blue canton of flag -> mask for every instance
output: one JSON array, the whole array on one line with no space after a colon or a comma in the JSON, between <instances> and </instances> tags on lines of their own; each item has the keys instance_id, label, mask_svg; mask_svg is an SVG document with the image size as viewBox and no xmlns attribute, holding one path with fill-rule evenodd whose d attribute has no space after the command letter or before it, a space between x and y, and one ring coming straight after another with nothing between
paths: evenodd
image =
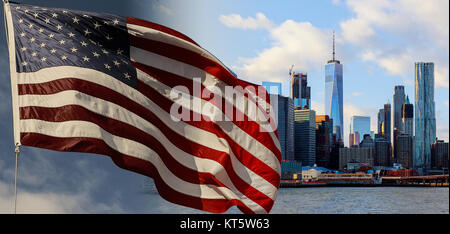
<instances>
[{"instance_id":1,"label":"blue canton of flag","mask_svg":"<svg viewBox=\"0 0 450 234\"><path fill-rule=\"evenodd\" d=\"M126 24L126 18L110 14L92 13L53 8L49 9L41 7L22 5L13 7L11 10L14 27L17 72L34 72L44 68L59 66L74 66L94 69L107 74L135 88L137 87L136 69L130 64L129 39Z\"/></svg>"}]
</instances>

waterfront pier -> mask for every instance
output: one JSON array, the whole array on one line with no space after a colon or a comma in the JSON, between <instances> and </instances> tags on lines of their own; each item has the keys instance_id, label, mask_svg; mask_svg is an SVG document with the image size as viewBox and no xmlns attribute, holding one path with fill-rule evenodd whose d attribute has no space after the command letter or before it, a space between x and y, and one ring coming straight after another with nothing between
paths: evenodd
<instances>
[{"instance_id":1,"label":"waterfront pier","mask_svg":"<svg viewBox=\"0 0 450 234\"><path fill-rule=\"evenodd\" d=\"M393 177L382 177L382 184L385 185L412 186L421 186L442 187L448 187L449 185L448 181L449 175L447 174L445 175L439 175L419 176L415 176Z\"/></svg>"},{"instance_id":2,"label":"waterfront pier","mask_svg":"<svg viewBox=\"0 0 450 234\"><path fill-rule=\"evenodd\" d=\"M396 186L403 187L401 186L410 187L448 187L449 185L448 180L449 174L443 175L415 176L385 176L377 177L370 174L324 174L319 176L317 180L313 182L303 182L300 180L282 180L280 186L281 187L300 187L333 186Z\"/></svg>"}]
</instances>

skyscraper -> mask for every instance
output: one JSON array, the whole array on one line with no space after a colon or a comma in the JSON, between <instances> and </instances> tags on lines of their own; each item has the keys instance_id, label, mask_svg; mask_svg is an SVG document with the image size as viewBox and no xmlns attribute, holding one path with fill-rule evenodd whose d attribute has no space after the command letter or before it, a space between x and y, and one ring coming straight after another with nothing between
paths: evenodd
<instances>
[{"instance_id":1,"label":"skyscraper","mask_svg":"<svg viewBox=\"0 0 450 234\"><path fill-rule=\"evenodd\" d=\"M413 136L413 123L414 109L413 104L410 104L409 98L407 95L405 103L402 108L402 118L403 134Z\"/></svg>"},{"instance_id":2,"label":"skyscraper","mask_svg":"<svg viewBox=\"0 0 450 234\"><path fill-rule=\"evenodd\" d=\"M296 161L301 161L303 166L313 166L316 160L315 149L315 145L316 141L315 136L315 111L308 109L295 109L294 112L294 138L295 143L294 152L294 157Z\"/></svg>"},{"instance_id":3,"label":"skyscraper","mask_svg":"<svg viewBox=\"0 0 450 234\"><path fill-rule=\"evenodd\" d=\"M277 99L277 107L275 111L278 112L274 115L277 117L276 121L280 145L281 147L282 159L292 161L294 160L294 116L293 112L294 112L293 102L292 98L280 96L282 95L271 94L269 99L273 100Z\"/></svg>"},{"instance_id":4,"label":"skyscraper","mask_svg":"<svg viewBox=\"0 0 450 234\"><path fill-rule=\"evenodd\" d=\"M385 121L385 110L383 109L379 109L377 123L377 131L378 135L384 135L383 132L383 124Z\"/></svg>"},{"instance_id":5,"label":"skyscraper","mask_svg":"<svg viewBox=\"0 0 450 234\"><path fill-rule=\"evenodd\" d=\"M316 118L316 164L321 167L329 167L330 163L330 156L332 144L332 130L331 128L332 124L332 120L326 115L317 115Z\"/></svg>"},{"instance_id":6,"label":"skyscraper","mask_svg":"<svg viewBox=\"0 0 450 234\"><path fill-rule=\"evenodd\" d=\"M435 139L437 140L431 146L431 167L437 169L442 169L446 168L448 171L449 163L449 142L445 142L442 140Z\"/></svg>"},{"instance_id":7,"label":"skyscraper","mask_svg":"<svg viewBox=\"0 0 450 234\"><path fill-rule=\"evenodd\" d=\"M370 134L365 134L362 141L361 141L359 146L362 147L370 147L374 148L375 147L375 143L373 138L372 138Z\"/></svg>"},{"instance_id":8,"label":"skyscraper","mask_svg":"<svg viewBox=\"0 0 450 234\"><path fill-rule=\"evenodd\" d=\"M434 63L416 62L415 65L415 144L414 167L419 168L431 168L431 144L435 142L436 132L435 105L434 98Z\"/></svg>"},{"instance_id":9,"label":"skyscraper","mask_svg":"<svg viewBox=\"0 0 450 234\"><path fill-rule=\"evenodd\" d=\"M394 150L396 162L402 164L402 167L407 168L413 168L414 153L414 149L413 122L414 111L413 104L410 104L409 98L410 97L406 96L406 100L402 107L402 129L396 137L396 140L394 144Z\"/></svg>"},{"instance_id":10,"label":"skyscraper","mask_svg":"<svg viewBox=\"0 0 450 234\"><path fill-rule=\"evenodd\" d=\"M391 144L384 136L380 138L376 137L374 143L375 141L374 164L376 166L392 166L391 162L392 148Z\"/></svg>"},{"instance_id":11,"label":"skyscraper","mask_svg":"<svg viewBox=\"0 0 450 234\"><path fill-rule=\"evenodd\" d=\"M384 105L384 108L379 110L378 115L378 134L390 142L391 140L391 105L388 103Z\"/></svg>"},{"instance_id":12,"label":"skyscraper","mask_svg":"<svg viewBox=\"0 0 450 234\"><path fill-rule=\"evenodd\" d=\"M293 72L291 77L292 89L292 98L294 101L294 106L295 108L304 109L309 109L310 107L310 101L311 97L310 95L311 91L310 87L307 86L307 74L305 73L297 73Z\"/></svg>"},{"instance_id":13,"label":"skyscraper","mask_svg":"<svg viewBox=\"0 0 450 234\"><path fill-rule=\"evenodd\" d=\"M336 141L343 141L343 78L343 67L339 60L335 60L335 55L334 32L333 35L333 57L325 66L325 114L329 116L333 119L333 131L336 135Z\"/></svg>"},{"instance_id":14,"label":"skyscraper","mask_svg":"<svg viewBox=\"0 0 450 234\"><path fill-rule=\"evenodd\" d=\"M359 139L357 139L358 143L362 141L365 134L370 134L370 117L368 116L352 116L351 119L351 125L350 132L353 133L358 132L359 134Z\"/></svg>"},{"instance_id":15,"label":"skyscraper","mask_svg":"<svg viewBox=\"0 0 450 234\"><path fill-rule=\"evenodd\" d=\"M402 122L402 107L405 102L405 97L404 86L398 85L399 86L395 86L394 90L393 99L392 114L393 112L393 130L397 129L399 132L403 131ZM395 140L395 135L394 138Z\"/></svg>"},{"instance_id":16,"label":"skyscraper","mask_svg":"<svg viewBox=\"0 0 450 234\"><path fill-rule=\"evenodd\" d=\"M392 112L392 133L393 149L394 159L398 158L397 157L397 153L396 149L397 145L397 135L402 133L403 131L402 118L402 109L403 105L405 102L405 97L404 86L399 85L394 87L393 101Z\"/></svg>"},{"instance_id":17,"label":"skyscraper","mask_svg":"<svg viewBox=\"0 0 450 234\"><path fill-rule=\"evenodd\" d=\"M349 134L349 147L355 146L359 146L360 140L360 134L358 132L354 132Z\"/></svg>"},{"instance_id":18,"label":"skyscraper","mask_svg":"<svg viewBox=\"0 0 450 234\"><path fill-rule=\"evenodd\" d=\"M390 142L391 142L391 107L390 103L388 103L384 105L385 122L383 128L385 129L383 129L385 136L386 139Z\"/></svg>"},{"instance_id":19,"label":"skyscraper","mask_svg":"<svg viewBox=\"0 0 450 234\"><path fill-rule=\"evenodd\" d=\"M402 165L402 167L407 168L413 168L413 136L406 134L398 134L397 137L395 152L396 152L396 162Z\"/></svg>"}]
</instances>

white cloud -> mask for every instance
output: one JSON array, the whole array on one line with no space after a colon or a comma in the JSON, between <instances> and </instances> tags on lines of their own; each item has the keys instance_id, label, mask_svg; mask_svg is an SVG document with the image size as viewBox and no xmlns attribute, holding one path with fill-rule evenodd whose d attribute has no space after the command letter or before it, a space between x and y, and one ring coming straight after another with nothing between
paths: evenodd
<instances>
[{"instance_id":1,"label":"white cloud","mask_svg":"<svg viewBox=\"0 0 450 234\"><path fill-rule=\"evenodd\" d=\"M340 23L343 39L363 49L360 57L365 61L372 61L387 71L389 75L403 77L406 83L411 83L410 75L414 73L414 62L427 61L435 63L435 82L437 88L441 87L448 88L449 78L448 72L449 34L449 0L432 0L428 1L414 0L395 0L391 1L383 0L374 1L368 0L347 0L346 4L355 16ZM382 34L389 34L389 37L381 37Z\"/></svg>"},{"instance_id":2,"label":"white cloud","mask_svg":"<svg viewBox=\"0 0 450 234\"><path fill-rule=\"evenodd\" d=\"M372 29L377 28L389 31L398 35L410 35L412 39L419 40L433 40L448 50L448 40L445 40L449 34L448 22L449 14L448 10L449 2L446 0L430 0L426 1L416 0L379 0L375 1L369 0L347 0L347 5L354 13L357 16L347 21L351 22L356 20L360 23ZM418 32L426 33L421 35L415 34Z\"/></svg>"},{"instance_id":3,"label":"white cloud","mask_svg":"<svg viewBox=\"0 0 450 234\"><path fill-rule=\"evenodd\" d=\"M323 103L312 100L311 101L311 109L315 111L316 113L316 115L325 115L325 105Z\"/></svg>"},{"instance_id":4,"label":"white cloud","mask_svg":"<svg viewBox=\"0 0 450 234\"><path fill-rule=\"evenodd\" d=\"M299 71L308 71L320 68L327 59L330 53L331 41L331 32L314 27L310 22L296 22L292 20L287 20L280 25L269 30L272 46L259 52L254 58L239 58L240 65L233 67L240 76L247 80L258 83L264 80L270 80L276 82L282 82L287 84L289 75L288 70L293 63L295 65L294 70Z\"/></svg>"},{"instance_id":5,"label":"white cloud","mask_svg":"<svg viewBox=\"0 0 450 234\"><path fill-rule=\"evenodd\" d=\"M435 77L435 85L436 87L440 87L449 88L449 69L448 64L446 65L439 63L440 64L435 64L435 71L434 69Z\"/></svg>"},{"instance_id":6,"label":"white cloud","mask_svg":"<svg viewBox=\"0 0 450 234\"><path fill-rule=\"evenodd\" d=\"M438 87L448 88L449 86L448 79L449 75L449 71L448 64L445 64L443 60L438 59L434 61L430 55L421 56L416 53L418 52L407 50L400 51L396 50L384 51L378 50L374 51L370 51L372 50L363 52L361 57L363 61L368 61L376 63L379 66L385 69L387 73L393 76L399 76L403 78L405 84L410 85L414 85L414 67L415 62L434 62L435 66L434 75L435 73L435 87L440 88ZM424 56L426 60L422 59Z\"/></svg>"},{"instance_id":7,"label":"white cloud","mask_svg":"<svg viewBox=\"0 0 450 234\"><path fill-rule=\"evenodd\" d=\"M274 25L274 23L267 18L263 13L257 13L255 18L251 17L243 18L239 15L238 14L220 15L219 19L222 23L228 27L232 28L245 29L271 29Z\"/></svg>"},{"instance_id":8,"label":"white cloud","mask_svg":"<svg viewBox=\"0 0 450 234\"><path fill-rule=\"evenodd\" d=\"M387 70L387 72L391 75L396 75L400 76L405 74L405 72L409 70L413 70L414 64L414 60L408 54L404 53L402 54L393 54L377 57L372 60L372 61L376 62L382 67Z\"/></svg>"},{"instance_id":9,"label":"white cloud","mask_svg":"<svg viewBox=\"0 0 450 234\"><path fill-rule=\"evenodd\" d=\"M87 192L83 192L75 194L69 194L50 192L32 192L19 188L17 198L17 213L93 213L120 213L122 210L119 205L115 204L111 205L107 205L103 203L94 202ZM13 213L14 209L14 199L11 187L12 186L0 181L0 213Z\"/></svg>"},{"instance_id":10,"label":"white cloud","mask_svg":"<svg viewBox=\"0 0 450 234\"><path fill-rule=\"evenodd\" d=\"M449 128L448 124L443 124L441 125L437 125L436 128L436 134L438 138L438 139L443 140L447 142L449 141Z\"/></svg>"},{"instance_id":11,"label":"white cloud","mask_svg":"<svg viewBox=\"0 0 450 234\"><path fill-rule=\"evenodd\" d=\"M347 41L352 43L361 44L365 42L374 35L375 35L375 31L371 28L367 21L353 18L347 21L341 22L340 27L341 25L343 39Z\"/></svg>"},{"instance_id":12,"label":"white cloud","mask_svg":"<svg viewBox=\"0 0 450 234\"><path fill-rule=\"evenodd\" d=\"M108 176L104 170L99 170L96 166L92 166L88 160L82 158L70 161L71 167L75 169L69 171L56 162L49 151L33 148L28 148L22 150L27 157L20 159L19 166L17 206L17 213L119 213L124 212L115 193L111 197L98 199L95 195L99 188ZM13 194L14 168L0 159L0 213L12 213L14 203Z\"/></svg>"}]
</instances>

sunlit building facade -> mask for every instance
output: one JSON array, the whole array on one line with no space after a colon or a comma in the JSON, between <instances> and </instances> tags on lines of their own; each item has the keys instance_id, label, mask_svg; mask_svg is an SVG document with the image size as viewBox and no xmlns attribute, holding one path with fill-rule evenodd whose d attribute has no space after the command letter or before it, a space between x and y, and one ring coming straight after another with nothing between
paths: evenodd
<instances>
[{"instance_id":1,"label":"sunlit building facade","mask_svg":"<svg viewBox=\"0 0 450 234\"><path fill-rule=\"evenodd\" d=\"M313 166L316 161L316 151L315 153L316 141L315 136L316 130L315 111L308 109L294 109L294 139L295 143L294 150L294 157L295 161L301 161L303 166Z\"/></svg>"},{"instance_id":2,"label":"sunlit building facade","mask_svg":"<svg viewBox=\"0 0 450 234\"><path fill-rule=\"evenodd\" d=\"M351 123L350 132L353 133L359 132L359 139L357 139L357 141L358 143L362 141L365 134L370 134L370 117L368 116L352 116L351 119Z\"/></svg>"},{"instance_id":3,"label":"sunlit building facade","mask_svg":"<svg viewBox=\"0 0 450 234\"><path fill-rule=\"evenodd\" d=\"M297 73L293 72L291 77L292 89L291 94L292 92L292 98L294 102L294 107L298 109L310 109L311 92L311 88L307 85L307 74L305 73Z\"/></svg>"},{"instance_id":4,"label":"sunlit building facade","mask_svg":"<svg viewBox=\"0 0 450 234\"><path fill-rule=\"evenodd\" d=\"M338 140L343 138L343 75L343 66L339 60L334 60L334 59L327 62L329 63L325 65L325 114L329 116L333 119L333 133L335 133Z\"/></svg>"},{"instance_id":5,"label":"sunlit building facade","mask_svg":"<svg viewBox=\"0 0 450 234\"><path fill-rule=\"evenodd\" d=\"M414 145L415 149L414 160L414 168L431 168L431 144L435 143L436 133L435 104L434 99L434 63L417 62L415 65L415 141Z\"/></svg>"}]
</instances>

